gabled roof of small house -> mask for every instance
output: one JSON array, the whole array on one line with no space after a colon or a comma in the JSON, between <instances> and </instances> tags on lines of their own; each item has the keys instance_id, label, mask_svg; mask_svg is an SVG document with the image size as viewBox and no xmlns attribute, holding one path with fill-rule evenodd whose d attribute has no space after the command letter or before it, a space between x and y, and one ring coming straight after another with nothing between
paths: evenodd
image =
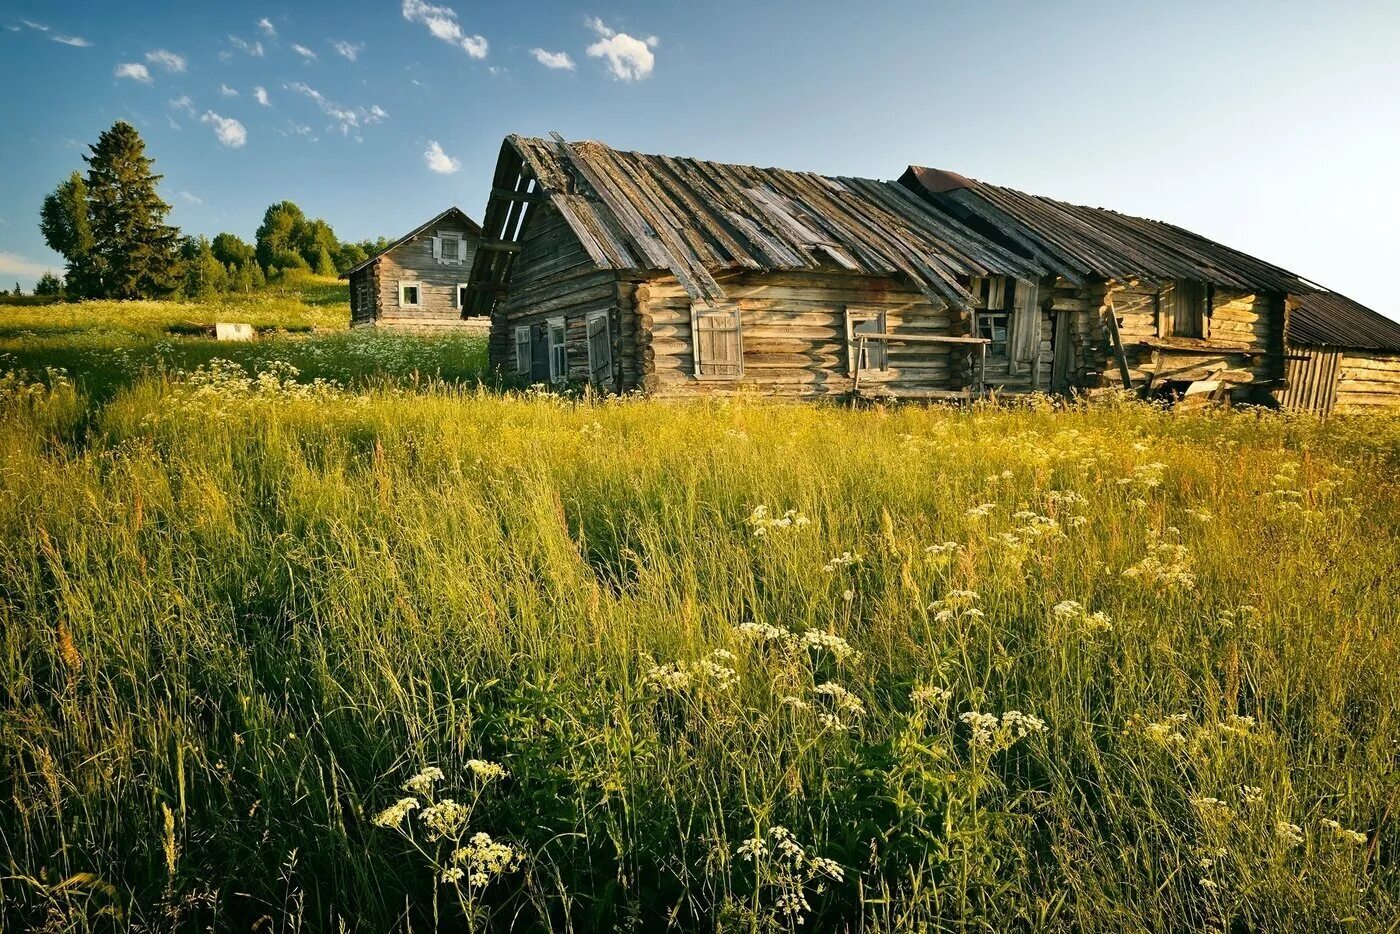
<instances>
[{"instance_id":1,"label":"gabled roof of small house","mask_svg":"<svg viewBox=\"0 0 1400 934\"><path fill-rule=\"evenodd\" d=\"M1288 341L1299 344L1385 351L1400 353L1400 323L1336 292L1314 292L1296 297L1287 330Z\"/></svg>"},{"instance_id":2,"label":"gabled roof of small house","mask_svg":"<svg viewBox=\"0 0 1400 934\"><path fill-rule=\"evenodd\" d=\"M356 272L374 263L395 248L417 237L430 228L449 219L457 220L462 223L465 233L480 238L482 231L480 225L458 207L452 206L431 218L408 233L394 241L383 250L368 258L345 272L339 278L344 279Z\"/></svg>"},{"instance_id":3,"label":"gabled roof of small house","mask_svg":"<svg viewBox=\"0 0 1400 934\"><path fill-rule=\"evenodd\" d=\"M1145 280L1191 279L1231 288L1300 294L1319 290L1316 285L1284 269L1174 225L1105 209L1073 204L975 180L950 171L910 165L899 181L910 188L922 192L935 204L983 232L1015 245L1018 252L1042 262L1065 279L1081 284L1088 275L1120 280L1135 278Z\"/></svg>"},{"instance_id":4,"label":"gabled roof of small house","mask_svg":"<svg viewBox=\"0 0 1400 934\"><path fill-rule=\"evenodd\" d=\"M509 244L520 234L521 205L546 199L558 210L599 269L671 271L694 299L711 302L725 299L715 274L724 271L804 271L835 268L869 275L906 277L932 301L964 307L972 300L956 277L995 275L1037 277L1048 272L1038 260L1023 258L935 209L897 183L616 150L598 141L568 143L556 134L552 140L511 135L504 142L485 222L485 249L499 257L476 267L477 300L486 304L510 275Z\"/></svg>"}]
</instances>

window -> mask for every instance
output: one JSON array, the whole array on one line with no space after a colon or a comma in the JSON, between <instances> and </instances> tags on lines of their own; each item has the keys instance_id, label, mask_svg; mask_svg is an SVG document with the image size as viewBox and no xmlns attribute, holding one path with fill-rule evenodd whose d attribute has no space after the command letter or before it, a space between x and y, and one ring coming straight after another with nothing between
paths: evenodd
<instances>
[{"instance_id":1,"label":"window","mask_svg":"<svg viewBox=\"0 0 1400 934\"><path fill-rule=\"evenodd\" d=\"M438 235L432 238L432 248L433 258L441 263L452 264L457 264L465 261L466 256L465 244L461 233L452 231L438 231Z\"/></svg>"},{"instance_id":2,"label":"window","mask_svg":"<svg viewBox=\"0 0 1400 934\"><path fill-rule=\"evenodd\" d=\"M610 316L608 311L597 311L589 314L587 318L587 335L590 375L591 381L597 384L603 384L611 381L613 368L612 359L612 342L610 330Z\"/></svg>"},{"instance_id":3,"label":"window","mask_svg":"<svg viewBox=\"0 0 1400 934\"><path fill-rule=\"evenodd\" d=\"M517 374L527 376L531 373L533 361L531 337L531 328L527 325L515 327L515 350L516 370Z\"/></svg>"},{"instance_id":4,"label":"window","mask_svg":"<svg viewBox=\"0 0 1400 934\"><path fill-rule=\"evenodd\" d=\"M857 362L857 357L860 353L859 334L885 334L886 319L884 311L866 311L847 308L846 313L846 326L848 374L854 376L858 367L861 372L882 372L888 370L888 346L885 340L869 340L865 342L864 357Z\"/></svg>"},{"instance_id":5,"label":"window","mask_svg":"<svg viewBox=\"0 0 1400 934\"><path fill-rule=\"evenodd\" d=\"M399 282L399 306L407 308L421 307L422 287L420 282L405 282Z\"/></svg>"},{"instance_id":6,"label":"window","mask_svg":"<svg viewBox=\"0 0 1400 934\"><path fill-rule=\"evenodd\" d=\"M455 307L460 310L465 309L469 303L469 283L457 283L456 288L456 292Z\"/></svg>"},{"instance_id":7,"label":"window","mask_svg":"<svg viewBox=\"0 0 1400 934\"><path fill-rule=\"evenodd\" d=\"M567 378L568 363L567 358L567 331L565 319L560 317L549 319L547 323L550 372L550 379L554 381L561 381Z\"/></svg>"},{"instance_id":8,"label":"window","mask_svg":"<svg viewBox=\"0 0 1400 934\"><path fill-rule=\"evenodd\" d=\"M1176 280L1167 295L1159 295L1162 312L1161 336L1168 336L1200 338L1205 336L1205 318L1208 313L1209 291L1205 283L1189 280Z\"/></svg>"},{"instance_id":9,"label":"window","mask_svg":"<svg viewBox=\"0 0 1400 934\"><path fill-rule=\"evenodd\" d=\"M999 356L1006 357L1008 350L1008 327L1010 315L1006 312L982 312L977 315L978 327L978 336L991 341L986 350L989 357Z\"/></svg>"},{"instance_id":10,"label":"window","mask_svg":"<svg viewBox=\"0 0 1400 934\"><path fill-rule=\"evenodd\" d=\"M697 379L720 380L731 380L743 377L741 317L738 306L709 307L701 304L692 305L692 338L694 358L694 374Z\"/></svg>"}]
</instances>

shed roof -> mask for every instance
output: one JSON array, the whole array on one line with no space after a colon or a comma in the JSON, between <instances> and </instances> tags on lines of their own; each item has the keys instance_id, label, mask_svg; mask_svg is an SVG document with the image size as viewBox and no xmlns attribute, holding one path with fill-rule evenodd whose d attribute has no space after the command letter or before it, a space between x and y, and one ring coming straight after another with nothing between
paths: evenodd
<instances>
[{"instance_id":1,"label":"shed roof","mask_svg":"<svg viewBox=\"0 0 1400 934\"><path fill-rule=\"evenodd\" d=\"M1287 337L1292 342L1300 344L1386 351L1400 353L1400 323L1336 292L1314 292L1297 296L1287 329Z\"/></svg>"},{"instance_id":2,"label":"shed roof","mask_svg":"<svg viewBox=\"0 0 1400 934\"><path fill-rule=\"evenodd\" d=\"M368 258L345 272L339 278L344 279L356 272L376 262L390 251L421 234L426 230L455 214L464 225L466 233L479 237L483 233L480 225L458 207L452 206L441 212L390 244L383 250Z\"/></svg>"},{"instance_id":3,"label":"shed roof","mask_svg":"<svg viewBox=\"0 0 1400 934\"><path fill-rule=\"evenodd\" d=\"M508 243L518 233L520 214L511 204L547 198L559 211L598 267L619 270L671 271L695 300L722 301L725 292L713 274L729 270L790 271L839 268L861 274L906 277L932 300L964 307L972 300L956 277L995 275L1037 277L1049 271L1039 260L1022 257L939 211L898 183L622 151L594 141L568 143L556 134L552 140L511 135L505 140L486 220L487 235ZM494 263L497 287L508 273ZM529 191L520 182L532 178L537 187Z\"/></svg>"},{"instance_id":4,"label":"shed roof","mask_svg":"<svg viewBox=\"0 0 1400 934\"><path fill-rule=\"evenodd\" d=\"M1016 245L1017 250L1050 266L1055 273L1078 283L1090 274L1112 279L1139 278L1149 280L1192 279L1227 287L1298 294L1319 290L1317 286L1284 269L1174 225L1105 209L1073 204L971 179L950 171L910 165L900 182L925 194L934 203L982 231Z\"/></svg>"}]
</instances>

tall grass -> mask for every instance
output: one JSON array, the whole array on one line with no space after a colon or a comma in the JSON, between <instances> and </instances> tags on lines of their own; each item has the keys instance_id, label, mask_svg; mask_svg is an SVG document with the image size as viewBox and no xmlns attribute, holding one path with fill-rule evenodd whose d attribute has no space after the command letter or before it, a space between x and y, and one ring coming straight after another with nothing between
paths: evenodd
<instances>
[{"instance_id":1,"label":"tall grass","mask_svg":"<svg viewBox=\"0 0 1400 934\"><path fill-rule=\"evenodd\" d=\"M93 413L77 389L6 382L0 407L0 854L0 927L205 926L374 930L517 926L560 930L981 929L1372 929L1399 925L1400 596L1396 585L1400 419L1318 420L1248 414L1177 415L1133 404L1104 408L851 411L742 401L688 405L491 395L447 386L350 392L214 370L187 380L144 378ZM454 880L452 851L482 832L517 855L474 880Z\"/></svg>"}]
</instances>

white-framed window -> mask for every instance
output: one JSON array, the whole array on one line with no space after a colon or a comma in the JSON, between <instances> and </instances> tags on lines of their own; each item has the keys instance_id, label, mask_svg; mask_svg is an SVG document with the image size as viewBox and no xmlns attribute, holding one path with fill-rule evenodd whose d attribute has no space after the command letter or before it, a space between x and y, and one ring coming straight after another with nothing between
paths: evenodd
<instances>
[{"instance_id":1,"label":"white-framed window","mask_svg":"<svg viewBox=\"0 0 1400 934\"><path fill-rule=\"evenodd\" d=\"M423 294L422 289L422 283L417 281L400 281L398 286L400 307L407 308L414 308L421 307Z\"/></svg>"},{"instance_id":2,"label":"white-framed window","mask_svg":"<svg viewBox=\"0 0 1400 934\"><path fill-rule=\"evenodd\" d=\"M697 303L692 305L692 344L694 356L694 375L699 380L734 380L743 377L743 352L740 308L736 305L724 305L710 307Z\"/></svg>"},{"instance_id":3,"label":"white-framed window","mask_svg":"<svg viewBox=\"0 0 1400 934\"><path fill-rule=\"evenodd\" d=\"M514 333L515 337L515 350L516 372L520 375L529 376L532 370L533 360L531 334L531 327L527 325L516 326Z\"/></svg>"},{"instance_id":4,"label":"white-framed window","mask_svg":"<svg viewBox=\"0 0 1400 934\"><path fill-rule=\"evenodd\" d=\"M467 308L469 300L469 283L464 283L458 282L455 288L454 307L460 310Z\"/></svg>"},{"instance_id":5,"label":"white-framed window","mask_svg":"<svg viewBox=\"0 0 1400 934\"><path fill-rule=\"evenodd\" d=\"M859 335L864 333L871 334L884 334L886 326L886 313L882 310L871 310L847 307L845 319L847 345L848 375L854 376L858 369L864 373L888 371L888 346L885 340L865 340L863 359L857 360L861 353Z\"/></svg>"},{"instance_id":6,"label":"white-framed window","mask_svg":"<svg viewBox=\"0 0 1400 934\"><path fill-rule=\"evenodd\" d=\"M551 381L561 381L567 378L568 367L567 352L567 332L566 319L561 317L547 319L550 372Z\"/></svg>"},{"instance_id":7,"label":"white-framed window","mask_svg":"<svg viewBox=\"0 0 1400 934\"><path fill-rule=\"evenodd\" d=\"M463 234L459 231L447 231L439 230L431 239L433 258L440 263L447 264L460 264L465 262L467 258L467 244Z\"/></svg>"},{"instance_id":8,"label":"white-framed window","mask_svg":"<svg viewBox=\"0 0 1400 934\"><path fill-rule=\"evenodd\" d=\"M598 385L611 381L613 371L612 342L610 323L610 311L601 310L588 313L586 320L586 327L590 374L591 381Z\"/></svg>"}]
</instances>

